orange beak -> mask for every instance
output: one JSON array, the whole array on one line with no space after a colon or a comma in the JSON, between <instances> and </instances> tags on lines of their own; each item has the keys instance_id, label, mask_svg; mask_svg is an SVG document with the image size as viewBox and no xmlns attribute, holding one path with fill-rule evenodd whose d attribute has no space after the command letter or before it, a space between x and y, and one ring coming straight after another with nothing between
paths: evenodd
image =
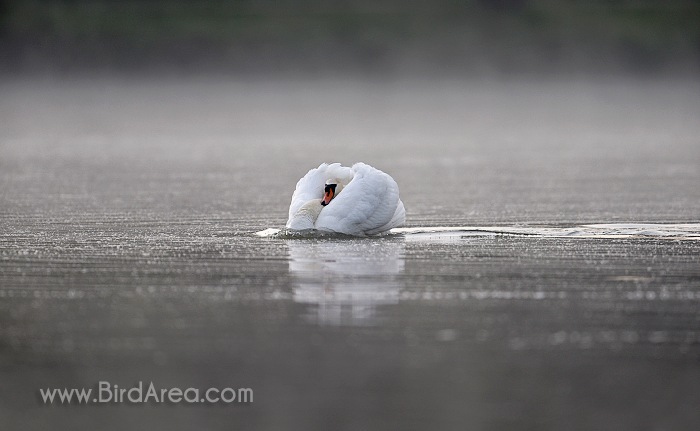
<instances>
[{"instance_id":1,"label":"orange beak","mask_svg":"<svg viewBox=\"0 0 700 431\"><path fill-rule=\"evenodd\" d=\"M329 187L328 186L325 190L324 197L322 201L321 202L322 206L324 206L328 205L333 198L334 196L334 189Z\"/></svg>"}]
</instances>

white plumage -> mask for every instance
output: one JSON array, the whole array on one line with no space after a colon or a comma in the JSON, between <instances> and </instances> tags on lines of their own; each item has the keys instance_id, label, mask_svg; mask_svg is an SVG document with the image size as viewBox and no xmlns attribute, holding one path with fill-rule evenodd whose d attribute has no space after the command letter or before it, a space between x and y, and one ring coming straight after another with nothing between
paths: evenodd
<instances>
[{"instance_id":1,"label":"white plumage","mask_svg":"<svg viewBox=\"0 0 700 431\"><path fill-rule=\"evenodd\" d=\"M399 187L390 175L363 163L356 163L351 168L342 166L338 163L328 164L323 162L318 168L312 169L298 181L289 210L289 218L285 227L295 230L313 229L359 236L378 234L403 225L405 221L405 208L399 197ZM324 197L324 188L328 182L336 184L339 190L325 207L321 202Z\"/></svg>"}]
</instances>

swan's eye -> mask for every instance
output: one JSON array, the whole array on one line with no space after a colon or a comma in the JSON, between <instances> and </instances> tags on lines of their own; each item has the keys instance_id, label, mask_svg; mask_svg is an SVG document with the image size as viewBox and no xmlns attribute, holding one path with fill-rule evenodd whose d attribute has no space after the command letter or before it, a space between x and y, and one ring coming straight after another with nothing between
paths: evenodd
<instances>
[{"instance_id":1,"label":"swan's eye","mask_svg":"<svg viewBox=\"0 0 700 431\"><path fill-rule=\"evenodd\" d=\"M330 190L331 191L335 192L336 186L338 185L334 184L326 184L324 190L327 194Z\"/></svg>"}]
</instances>

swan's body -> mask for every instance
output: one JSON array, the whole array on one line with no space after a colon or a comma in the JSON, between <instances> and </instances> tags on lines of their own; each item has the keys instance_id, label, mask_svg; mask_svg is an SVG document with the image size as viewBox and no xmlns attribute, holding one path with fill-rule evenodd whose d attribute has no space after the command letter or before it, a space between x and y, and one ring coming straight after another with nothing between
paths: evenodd
<instances>
[{"instance_id":1,"label":"swan's body","mask_svg":"<svg viewBox=\"0 0 700 431\"><path fill-rule=\"evenodd\" d=\"M378 234L403 225L405 221L405 208L400 198L398 186L390 175L363 163L357 163L350 168L342 166L338 163L329 164L323 163L317 168L311 170L297 183L289 210L289 218L285 227L295 230L313 229L359 236Z\"/></svg>"}]
</instances>

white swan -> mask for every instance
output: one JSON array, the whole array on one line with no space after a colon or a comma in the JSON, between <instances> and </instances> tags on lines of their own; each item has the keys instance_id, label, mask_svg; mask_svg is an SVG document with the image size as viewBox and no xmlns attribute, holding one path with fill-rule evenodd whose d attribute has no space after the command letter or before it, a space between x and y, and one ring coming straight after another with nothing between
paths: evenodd
<instances>
[{"instance_id":1,"label":"white swan","mask_svg":"<svg viewBox=\"0 0 700 431\"><path fill-rule=\"evenodd\" d=\"M351 168L342 166L338 163L328 164L323 162L318 168L312 169L297 183L289 210L289 218L285 227L294 230L317 229L317 230L359 236L378 234L403 225L405 221L405 208L399 197L399 187L390 175L363 163L356 163Z\"/></svg>"}]
</instances>

